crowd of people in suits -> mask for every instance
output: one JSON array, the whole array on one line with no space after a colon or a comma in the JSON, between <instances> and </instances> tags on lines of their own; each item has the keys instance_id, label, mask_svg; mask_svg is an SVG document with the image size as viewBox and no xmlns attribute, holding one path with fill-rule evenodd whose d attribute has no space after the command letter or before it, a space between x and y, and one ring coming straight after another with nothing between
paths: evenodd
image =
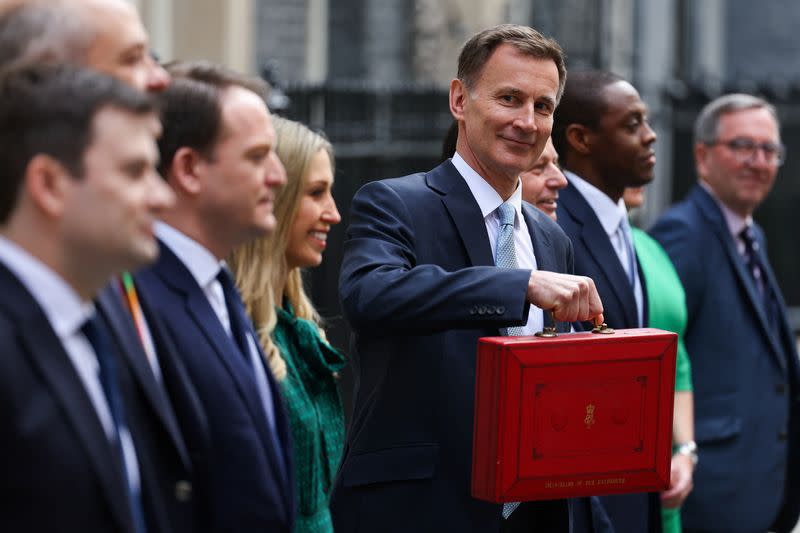
<instances>
[{"instance_id":1,"label":"crowd of people in suits","mask_svg":"<svg viewBox=\"0 0 800 533\"><path fill-rule=\"evenodd\" d=\"M0 412L2 417L0 530L40 532L568 532L790 532L800 514L800 413L800 369L784 303L767 258L765 237L751 215L769 192L786 154L775 109L762 98L734 93L712 101L697 118L694 153L699 182L686 199L665 213L648 234L630 225L627 210L639 206L656 164L646 105L630 82L605 71L568 72L559 43L526 26L502 25L479 32L464 44L448 99L454 121L436 169L366 184L353 198L339 285L342 307L355 336L346 356L329 343L301 273L321 263L330 229L342 220L333 197L334 151L323 135L299 123L272 115L266 104L269 88L263 81L206 61L179 61L163 66L153 60L138 12L127 0L3 0L0 4L0 309ZM679 333L670 488L660 493L494 504L470 496L475 349L480 336L532 334L549 324L566 333L598 319L615 328L658 327ZM347 432L336 376L348 364L356 376L353 416Z\"/></svg>"}]
</instances>

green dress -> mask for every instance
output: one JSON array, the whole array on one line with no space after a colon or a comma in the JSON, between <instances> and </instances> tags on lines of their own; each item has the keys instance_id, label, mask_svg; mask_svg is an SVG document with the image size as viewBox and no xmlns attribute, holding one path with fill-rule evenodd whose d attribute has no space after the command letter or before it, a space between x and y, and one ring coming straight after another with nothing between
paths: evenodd
<instances>
[{"instance_id":1,"label":"green dress","mask_svg":"<svg viewBox=\"0 0 800 533\"><path fill-rule=\"evenodd\" d=\"M298 512L293 532L323 533L334 532L329 507L331 486L342 456L344 437L344 419L343 410L334 375L346 365L345 357L321 338L313 322L295 317L292 306L285 302L284 309L277 309L278 319L272 338L286 362L287 376L280 382L287 407L292 432Z\"/></svg>"},{"instance_id":2,"label":"green dress","mask_svg":"<svg viewBox=\"0 0 800 533\"><path fill-rule=\"evenodd\" d=\"M631 227L637 256L645 279L648 305L648 326L678 333L675 391L692 391L690 363L683 338L687 324L687 312L685 302L685 293L678 275L667 254L657 242L639 228ZM681 533L680 508L669 509L662 507L662 525L663 533Z\"/></svg>"}]
</instances>

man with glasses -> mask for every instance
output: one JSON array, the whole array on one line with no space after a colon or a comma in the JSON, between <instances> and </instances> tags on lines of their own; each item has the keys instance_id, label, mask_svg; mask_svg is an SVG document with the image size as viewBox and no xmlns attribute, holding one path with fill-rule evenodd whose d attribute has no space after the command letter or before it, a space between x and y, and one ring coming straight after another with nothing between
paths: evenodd
<instances>
[{"instance_id":1,"label":"man with glasses","mask_svg":"<svg viewBox=\"0 0 800 533\"><path fill-rule=\"evenodd\" d=\"M694 489L683 505L684 532L719 532L792 531L800 510L800 427L797 409L800 374L795 341L786 318L786 309L766 254L764 234L751 215L769 193L785 155L775 108L761 98L733 93L714 100L702 110L695 125L694 155L699 182L686 199L661 216L651 233L665 247L685 286L688 320L685 341L691 360L695 399L695 435L700 459L694 474Z\"/></svg>"}]
</instances>

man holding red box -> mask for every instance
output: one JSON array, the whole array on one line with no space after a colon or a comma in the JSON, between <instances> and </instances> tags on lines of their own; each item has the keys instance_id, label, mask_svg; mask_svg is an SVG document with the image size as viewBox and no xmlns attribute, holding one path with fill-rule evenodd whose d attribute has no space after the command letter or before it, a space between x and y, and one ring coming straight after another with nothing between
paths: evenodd
<instances>
[{"instance_id":1,"label":"man holding red box","mask_svg":"<svg viewBox=\"0 0 800 533\"><path fill-rule=\"evenodd\" d=\"M353 421L331 504L336 531L428 532L455 531L461 532L572 531L573 502L561 500L523 504L515 509L473 499L470 490L476 349L479 337L503 334L532 334L547 322L541 309L553 310L557 321L589 320L602 314L601 304L591 279L563 274L572 270L572 244L550 218L521 200L520 173L532 167L547 142L566 75L563 56L558 44L528 27L505 25L480 32L466 43L460 55L458 77L450 83L450 108L460 127L455 156L430 172L370 183L354 196L340 280L340 293L345 314L355 332L354 365L358 383Z\"/></svg>"}]
</instances>

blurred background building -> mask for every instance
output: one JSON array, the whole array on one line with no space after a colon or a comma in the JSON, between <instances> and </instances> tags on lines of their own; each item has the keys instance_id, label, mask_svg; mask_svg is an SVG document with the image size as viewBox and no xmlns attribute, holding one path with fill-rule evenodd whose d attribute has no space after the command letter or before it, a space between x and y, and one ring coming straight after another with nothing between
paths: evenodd
<instances>
[{"instance_id":1,"label":"blurred background building","mask_svg":"<svg viewBox=\"0 0 800 533\"><path fill-rule=\"evenodd\" d=\"M348 333L341 317L337 294L337 280L350 197L366 181L429 169L439 160L442 137L451 120L447 100L448 83L455 73L458 49L472 33L500 22L526 23L557 39L568 53L568 68L593 67L612 70L632 80L651 109L652 124L658 133L656 179L649 188L647 204L636 217L637 224L646 228L669 204L682 198L695 180L691 148L691 128L698 110L710 99L725 92L738 91L763 95L777 105L789 154L772 194L755 216L768 233L770 257L792 313L793 326L800 331L800 248L794 234L800 223L800 101L800 40L796 36L800 4L791 0L773 0L756 4L749 0L161 0L137 0L160 58L205 58L262 75L275 85L272 106L277 112L325 131L335 146L337 165L335 193L344 221L332 232L323 266L309 273L312 294L329 322L332 341L346 350Z\"/></svg>"}]
</instances>

